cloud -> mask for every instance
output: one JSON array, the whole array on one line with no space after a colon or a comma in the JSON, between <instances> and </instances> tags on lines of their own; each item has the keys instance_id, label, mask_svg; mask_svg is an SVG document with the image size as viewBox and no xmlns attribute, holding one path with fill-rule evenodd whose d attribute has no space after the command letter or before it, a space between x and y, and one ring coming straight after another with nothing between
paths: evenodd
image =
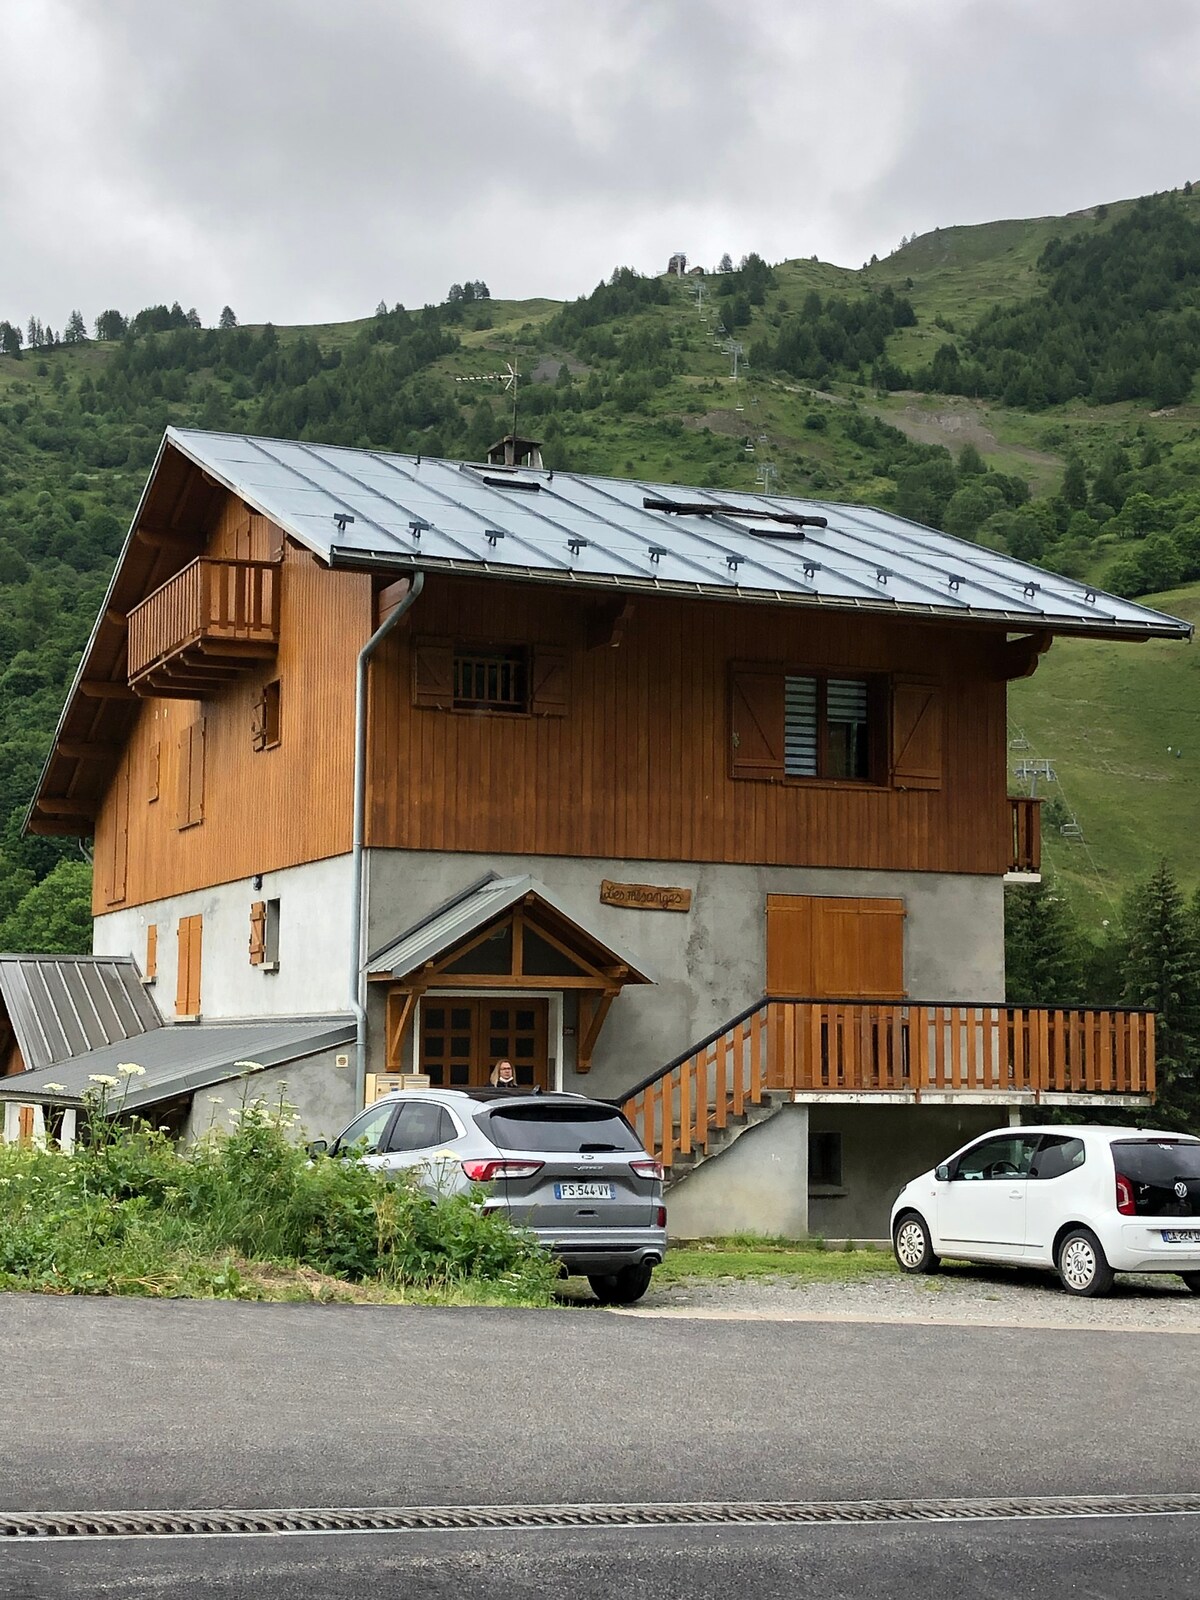
<instances>
[{"instance_id":1,"label":"cloud","mask_svg":"<svg viewBox=\"0 0 1200 1600\"><path fill-rule=\"evenodd\" d=\"M320 321L368 314L377 302L441 300L450 281L483 276L497 295L566 297L586 291L618 262L656 271L676 248L703 262L756 248L771 259L813 254L855 265L917 227L1068 209L1178 183L1200 127L1190 79L1200 24L1192 0L1163 0L1141 10L1106 0L698 0L611 0L595 6L532 0L510 14L479 0L340 0L209 0L197 7L144 0L8 0L1 25L9 76L0 105L0 316L50 318L179 298L211 321L227 301L243 320Z\"/></svg>"}]
</instances>

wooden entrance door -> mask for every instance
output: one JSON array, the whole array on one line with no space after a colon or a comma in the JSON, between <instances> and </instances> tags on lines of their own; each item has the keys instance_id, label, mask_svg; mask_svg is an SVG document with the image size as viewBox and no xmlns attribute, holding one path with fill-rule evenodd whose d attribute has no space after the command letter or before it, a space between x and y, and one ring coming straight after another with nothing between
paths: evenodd
<instances>
[{"instance_id":1,"label":"wooden entrance door","mask_svg":"<svg viewBox=\"0 0 1200 1600\"><path fill-rule=\"evenodd\" d=\"M513 1064L519 1086L550 1088L548 1051L549 1007L548 999L431 996L422 1001L419 1070L428 1075L432 1086L454 1088L485 1087L498 1060L508 1058Z\"/></svg>"},{"instance_id":2,"label":"wooden entrance door","mask_svg":"<svg viewBox=\"0 0 1200 1600\"><path fill-rule=\"evenodd\" d=\"M769 895L767 901L767 993L778 997L889 1000L904 1000L904 903L901 899Z\"/></svg>"}]
</instances>

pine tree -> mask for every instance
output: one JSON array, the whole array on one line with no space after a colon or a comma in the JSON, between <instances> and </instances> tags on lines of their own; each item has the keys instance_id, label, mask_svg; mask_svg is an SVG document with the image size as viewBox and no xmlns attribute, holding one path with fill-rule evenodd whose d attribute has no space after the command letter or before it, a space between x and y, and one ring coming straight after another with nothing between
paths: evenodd
<instances>
[{"instance_id":1,"label":"pine tree","mask_svg":"<svg viewBox=\"0 0 1200 1600\"><path fill-rule=\"evenodd\" d=\"M1023 1006L1040 1005L1064 1006L1080 1002L1083 990L1083 938L1067 900L1051 879L1035 884L1010 887L1005 894L1005 936L1006 996L1010 1004Z\"/></svg>"},{"instance_id":2,"label":"pine tree","mask_svg":"<svg viewBox=\"0 0 1200 1600\"><path fill-rule=\"evenodd\" d=\"M69 345L87 341L87 334L86 325L81 313L77 309L73 309L69 316L64 335L64 342Z\"/></svg>"},{"instance_id":3,"label":"pine tree","mask_svg":"<svg viewBox=\"0 0 1200 1600\"><path fill-rule=\"evenodd\" d=\"M219 321L219 328L225 330L235 328L238 326L237 318L230 306L226 305L221 311Z\"/></svg>"},{"instance_id":4,"label":"pine tree","mask_svg":"<svg viewBox=\"0 0 1200 1600\"><path fill-rule=\"evenodd\" d=\"M1200 949L1197 944L1195 914L1190 912L1168 863L1164 859L1149 880L1135 888L1127 898L1123 916L1127 940L1125 999L1130 1003L1151 1008L1156 1014L1157 1101L1153 1121L1170 1127L1195 1131L1200 1127Z\"/></svg>"}]
</instances>

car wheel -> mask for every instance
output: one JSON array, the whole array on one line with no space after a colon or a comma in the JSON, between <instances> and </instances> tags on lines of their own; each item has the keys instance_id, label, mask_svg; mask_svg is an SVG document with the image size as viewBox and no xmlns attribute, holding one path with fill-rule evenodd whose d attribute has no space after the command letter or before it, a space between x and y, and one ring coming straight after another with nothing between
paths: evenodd
<instances>
[{"instance_id":1,"label":"car wheel","mask_svg":"<svg viewBox=\"0 0 1200 1600\"><path fill-rule=\"evenodd\" d=\"M593 1292L602 1304L611 1305L631 1304L642 1298L651 1283L653 1269L651 1265L640 1264L628 1266L610 1274L587 1276Z\"/></svg>"},{"instance_id":2,"label":"car wheel","mask_svg":"<svg viewBox=\"0 0 1200 1600\"><path fill-rule=\"evenodd\" d=\"M1200 1295L1200 1272L1187 1272L1180 1275L1186 1287L1194 1294Z\"/></svg>"},{"instance_id":3,"label":"car wheel","mask_svg":"<svg viewBox=\"0 0 1200 1600\"><path fill-rule=\"evenodd\" d=\"M906 1212L897 1220L893 1236L894 1257L902 1271L912 1274L930 1274L938 1271L941 1264L940 1259L934 1252L929 1231L922 1217L917 1212Z\"/></svg>"},{"instance_id":4,"label":"car wheel","mask_svg":"<svg viewBox=\"0 0 1200 1600\"><path fill-rule=\"evenodd\" d=\"M1114 1282L1114 1273L1108 1262L1098 1238L1088 1229L1081 1227L1070 1230L1059 1243L1056 1264L1061 1283L1067 1292L1084 1297L1095 1297L1110 1293Z\"/></svg>"}]
</instances>

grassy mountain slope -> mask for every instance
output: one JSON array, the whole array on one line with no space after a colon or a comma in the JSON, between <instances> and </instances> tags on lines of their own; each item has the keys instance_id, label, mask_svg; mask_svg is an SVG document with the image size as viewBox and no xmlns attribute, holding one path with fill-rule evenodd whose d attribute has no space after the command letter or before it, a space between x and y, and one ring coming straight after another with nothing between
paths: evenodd
<instances>
[{"instance_id":1,"label":"grassy mountain slope","mask_svg":"<svg viewBox=\"0 0 1200 1600\"><path fill-rule=\"evenodd\" d=\"M519 368L518 426L540 438L552 465L748 491L765 480L782 493L874 502L1045 562L1059 571L1139 592L1200 576L1200 405L1195 387L1164 409L1133 374L1133 398L1098 406L1085 395L1037 409L977 397L945 363L948 343L968 366L993 307L1037 307L1057 283L1050 261L1089 250L1112 275L1114 242L1131 223L1176 236L1200 223L1200 195L1189 191L1148 202L1125 201L1076 215L934 230L858 272L807 259L767 266L757 260L703 283L620 274L577 303L476 300L310 328L199 330L159 308L123 339L41 348L0 359L0 923L71 845L19 839L19 820L70 675L159 440L168 422L475 458L512 420L500 383L455 381ZM1165 851L1190 883L1189 652L1180 646L1114 647L1059 643L1033 680L1013 692L1013 721L1059 769L1062 792L1084 827L1086 847L1052 838L1050 853L1089 916ZM1184 344L1200 329L1200 289L1187 280L1171 314ZM1189 616L1200 589L1184 587L1162 603ZM904 386L942 371L961 393ZM1110 336L1114 344L1137 333L1135 311ZM743 346L734 379L729 337Z\"/></svg>"}]
</instances>

